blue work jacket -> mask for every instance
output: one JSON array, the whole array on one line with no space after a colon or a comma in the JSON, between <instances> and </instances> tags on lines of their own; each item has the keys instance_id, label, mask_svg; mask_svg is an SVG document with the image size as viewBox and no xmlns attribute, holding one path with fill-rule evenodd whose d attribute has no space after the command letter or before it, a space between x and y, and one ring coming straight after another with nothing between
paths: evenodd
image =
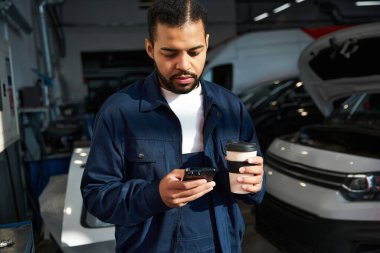
<instances>
[{"instance_id":1,"label":"blue work jacket","mask_svg":"<svg viewBox=\"0 0 380 253\"><path fill-rule=\"evenodd\" d=\"M104 104L98 113L95 121L92 141L81 184L81 190L85 206L89 212L104 222L115 224L116 252L179 252L175 247L177 226L179 221L179 208L169 208L163 202L159 193L159 184L161 179L172 170L182 165L182 135L180 122L162 95L155 71L152 74L112 95ZM204 108L204 126L203 131L204 155L210 165L220 169L214 179L216 185L211 193L212 203L214 209L217 231L222 251L226 253L234 253L241 252L241 243L244 231L244 221L237 202L238 198L249 204L260 203L263 198L265 190L265 179L261 191L255 194L245 194L241 195L230 193L229 180L225 157L226 153L225 147L228 142L238 140L258 143L253 123L246 109L237 96L221 86L201 79ZM181 222L192 222L182 216Z\"/></svg>"}]
</instances>

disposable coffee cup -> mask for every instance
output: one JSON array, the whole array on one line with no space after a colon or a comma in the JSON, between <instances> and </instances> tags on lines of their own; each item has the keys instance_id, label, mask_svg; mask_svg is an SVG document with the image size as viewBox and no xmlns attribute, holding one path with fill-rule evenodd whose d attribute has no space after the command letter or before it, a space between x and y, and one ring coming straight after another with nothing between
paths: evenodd
<instances>
[{"instance_id":1,"label":"disposable coffee cup","mask_svg":"<svg viewBox=\"0 0 380 253\"><path fill-rule=\"evenodd\" d=\"M247 194L248 192L242 189L243 184L238 182L237 179L239 177L252 177L252 174L248 174L240 173L239 170L240 167L249 166L253 165L247 162L248 158L257 156L257 148L255 143L241 142L233 142L227 144L226 149L227 156L226 157L227 161L227 165L229 173L230 186L231 192L238 194Z\"/></svg>"}]
</instances>

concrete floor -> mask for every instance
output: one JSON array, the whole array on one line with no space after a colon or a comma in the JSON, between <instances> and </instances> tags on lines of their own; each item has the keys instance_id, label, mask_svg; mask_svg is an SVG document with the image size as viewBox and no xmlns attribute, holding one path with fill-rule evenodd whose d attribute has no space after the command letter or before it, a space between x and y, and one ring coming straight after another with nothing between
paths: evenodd
<instances>
[{"instance_id":1,"label":"concrete floor","mask_svg":"<svg viewBox=\"0 0 380 253\"><path fill-rule=\"evenodd\" d=\"M255 230L255 219L254 215L251 210L253 206L242 203L244 202L239 202L240 208L245 221L246 230L244 235L242 248L243 248L242 253L281 253L281 251L274 246L265 239L259 234Z\"/></svg>"}]
</instances>

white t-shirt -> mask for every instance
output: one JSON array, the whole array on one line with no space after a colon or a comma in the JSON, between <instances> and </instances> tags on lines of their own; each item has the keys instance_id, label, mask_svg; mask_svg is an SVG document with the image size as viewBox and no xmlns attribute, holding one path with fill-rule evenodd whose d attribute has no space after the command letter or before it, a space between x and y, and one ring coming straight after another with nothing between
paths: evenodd
<instances>
[{"instance_id":1,"label":"white t-shirt","mask_svg":"<svg viewBox=\"0 0 380 253\"><path fill-rule=\"evenodd\" d=\"M203 142L203 126L204 122L203 105L203 96L201 86L200 84L197 88L186 94L177 94L165 89L161 87L162 94L164 96L173 112L175 113L181 124L182 132L182 154L204 151Z\"/></svg>"}]
</instances>

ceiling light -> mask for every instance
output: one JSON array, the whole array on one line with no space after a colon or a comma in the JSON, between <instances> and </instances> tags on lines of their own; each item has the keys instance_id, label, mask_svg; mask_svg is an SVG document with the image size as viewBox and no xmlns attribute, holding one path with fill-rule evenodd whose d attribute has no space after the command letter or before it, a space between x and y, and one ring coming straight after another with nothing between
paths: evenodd
<instances>
[{"instance_id":1,"label":"ceiling light","mask_svg":"<svg viewBox=\"0 0 380 253\"><path fill-rule=\"evenodd\" d=\"M371 6L380 5L380 1L356 1L355 4L357 6Z\"/></svg>"},{"instance_id":2,"label":"ceiling light","mask_svg":"<svg viewBox=\"0 0 380 253\"><path fill-rule=\"evenodd\" d=\"M139 7L142 9L146 9L152 6L152 5L154 1L155 0L139 0Z\"/></svg>"},{"instance_id":3,"label":"ceiling light","mask_svg":"<svg viewBox=\"0 0 380 253\"><path fill-rule=\"evenodd\" d=\"M259 21L268 17L270 15L266 12L264 13L263 13L253 18L253 19L255 22Z\"/></svg>"},{"instance_id":4,"label":"ceiling light","mask_svg":"<svg viewBox=\"0 0 380 253\"><path fill-rule=\"evenodd\" d=\"M278 13L290 7L292 5L289 3L285 3L287 4L284 4L274 9L273 8L273 13Z\"/></svg>"},{"instance_id":5,"label":"ceiling light","mask_svg":"<svg viewBox=\"0 0 380 253\"><path fill-rule=\"evenodd\" d=\"M296 3L300 3L306 0L295 0Z\"/></svg>"}]
</instances>

